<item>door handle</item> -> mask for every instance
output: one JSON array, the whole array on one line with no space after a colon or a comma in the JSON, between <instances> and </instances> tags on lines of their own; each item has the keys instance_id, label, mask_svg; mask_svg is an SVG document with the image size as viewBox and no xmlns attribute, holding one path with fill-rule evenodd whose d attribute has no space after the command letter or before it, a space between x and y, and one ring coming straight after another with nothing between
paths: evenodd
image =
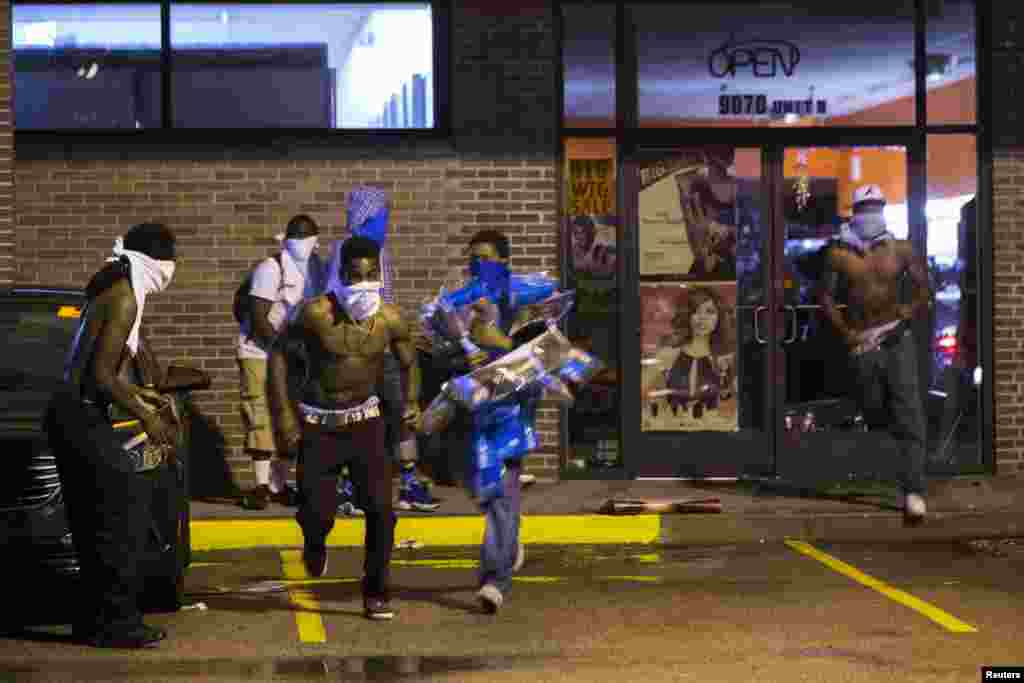
<instances>
[{"instance_id":1,"label":"door handle","mask_svg":"<svg viewBox=\"0 0 1024 683\"><path fill-rule=\"evenodd\" d=\"M762 312L769 310L767 306L757 306L754 312L754 332L755 340L762 345L767 344L767 340L762 337L760 333L760 316Z\"/></svg>"},{"instance_id":2,"label":"door handle","mask_svg":"<svg viewBox=\"0 0 1024 683\"><path fill-rule=\"evenodd\" d=\"M796 307L789 305L782 307L782 312L791 314L790 335L783 340L781 344L786 345L791 344L795 342L798 334L797 315L797 311Z\"/></svg>"}]
</instances>

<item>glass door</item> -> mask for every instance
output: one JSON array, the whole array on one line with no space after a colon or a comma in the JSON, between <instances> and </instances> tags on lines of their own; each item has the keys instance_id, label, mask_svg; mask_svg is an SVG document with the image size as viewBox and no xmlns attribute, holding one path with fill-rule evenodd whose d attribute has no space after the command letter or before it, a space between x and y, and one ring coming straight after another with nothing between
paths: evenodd
<instances>
[{"instance_id":1,"label":"glass door","mask_svg":"<svg viewBox=\"0 0 1024 683\"><path fill-rule=\"evenodd\" d=\"M770 276L773 260L767 221L771 213L771 193L765 190L763 151L760 147L705 146L644 153L629 160L625 166L626 218L623 222L622 282L628 283L624 290L622 350L623 387L626 397L622 414L627 473L638 478L711 478L769 474L773 469L773 384L780 331Z\"/></svg>"},{"instance_id":2,"label":"glass door","mask_svg":"<svg viewBox=\"0 0 1024 683\"><path fill-rule=\"evenodd\" d=\"M775 399L776 474L786 482L816 487L850 479L893 481L902 462L893 440L877 416L865 415L855 399L861 387L853 371L846 345L827 316L820 298L826 245L847 240L854 191L869 184L879 187L886 201L883 213L887 229L899 240L910 239L906 148L901 146L859 147L786 147L781 154L782 185L775 219L777 240L774 246L782 284L781 311L785 330L779 341L781 349ZM919 371L922 394L927 391L930 368L921 361ZM858 315L846 305L847 295L840 290L836 296L843 316ZM921 359L931 356L924 345Z\"/></svg>"}]
</instances>

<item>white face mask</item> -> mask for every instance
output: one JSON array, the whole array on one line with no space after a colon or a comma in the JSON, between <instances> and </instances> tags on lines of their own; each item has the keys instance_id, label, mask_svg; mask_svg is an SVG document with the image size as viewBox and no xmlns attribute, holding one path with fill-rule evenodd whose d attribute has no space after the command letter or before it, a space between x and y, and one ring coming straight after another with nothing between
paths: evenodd
<instances>
[{"instance_id":1,"label":"white face mask","mask_svg":"<svg viewBox=\"0 0 1024 683\"><path fill-rule=\"evenodd\" d=\"M167 289L173 277L175 270L175 262L168 260L158 260L142 255L136 256L132 265L133 269L139 269L140 281L145 294L162 292Z\"/></svg>"},{"instance_id":2,"label":"white face mask","mask_svg":"<svg viewBox=\"0 0 1024 683\"><path fill-rule=\"evenodd\" d=\"M350 317L357 321L362 321L374 315L379 310L381 302L380 290L382 285L378 280L351 285L343 285L338 293L340 302Z\"/></svg>"},{"instance_id":3,"label":"white face mask","mask_svg":"<svg viewBox=\"0 0 1024 683\"><path fill-rule=\"evenodd\" d=\"M157 261L157 262L161 275L161 285L159 291L163 291L168 287L172 280L175 272L176 264L174 261L162 260Z\"/></svg>"},{"instance_id":4,"label":"white face mask","mask_svg":"<svg viewBox=\"0 0 1024 683\"><path fill-rule=\"evenodd\" d=\"M308 261L318 244L318 236L313 236L308 238L296 239L289 238L284 240L284 249L291 255L294 260L301 262Z\"/></svg>"},{"instance_id":5,"label":"white face mask","mask_svg":"<svg viewBox=\"0 0 1024 683\"><path fill-rule=\"evenodd\" d=\"M851 226L855 234L861 239L865 241L871 241L877 238L886 232L887 225L883 214L879 213L865 213L854 215L851 221Z\"/></svg>"}]
</instances>

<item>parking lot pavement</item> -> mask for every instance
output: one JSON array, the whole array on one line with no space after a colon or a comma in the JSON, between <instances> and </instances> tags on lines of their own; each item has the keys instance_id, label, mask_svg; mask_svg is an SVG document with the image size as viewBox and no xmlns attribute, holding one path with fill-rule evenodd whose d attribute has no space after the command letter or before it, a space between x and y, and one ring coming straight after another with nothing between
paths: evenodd
<instances>
[{"instance_id":1,"label":"parking lot pavement","mask_svg":"<svg viewBox=\"0 0 1024 683\"><path fill-rule=\"evenodd\" d=\"M346 547L331 548L328 574L319 579L307 578L294 548L198 552L188 580L190 609L149 618L168 629L171 637L157 648L135 653L100 651L68 643L61 627L43 628L0 639L0 681L87 680L391 680L420 673L437 680L498 681L725 681L744 680L783 681L979 681L982 665L1024 665L1019 635L1024 625L1024 547L1007 541L988 546L967 543L841 544L770 543L711 547L657 548L627 545L533 546L499 615L480 614L474 599L476 551L473 547L397 549L392 570L398 616L390 624L364 620L359 592L362 552Z\"/></svg>"}]
</instances>

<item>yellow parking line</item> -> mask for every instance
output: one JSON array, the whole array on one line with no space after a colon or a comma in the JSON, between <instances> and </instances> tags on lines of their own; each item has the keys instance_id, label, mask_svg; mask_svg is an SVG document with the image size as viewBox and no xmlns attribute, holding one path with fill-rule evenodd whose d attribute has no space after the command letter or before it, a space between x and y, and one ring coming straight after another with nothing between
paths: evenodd
<instances>
[{"instance_id":1,"label":"yellow parking line","mask_svg":"<svg viewBox=\"0 0 1024 683\"><path fill-rule=\"evenodd\" d=\"M294 615L300 640L305 643L326 643L326 635L324 625L319 612L319 604L313 592L297 587L289 588L289 597L292 604L300 609L295 611ZM285 578L292 581L306 581L310 579L304 568L301 558L301 551L293 550L282 550L280 554L282 559Z\"/></svg>"},{"instance_id":2,"label":"yellow parking line","mask_svg":"<svg viewBox=\"0 0 1024 683\"><path fill-rule=\"evenodd\" d=\"M549 576L517 576L512 578L514 582L531 583L555 583L567 581L567 577Z\"/></svg>"},{"instance_id":3,"label":"yellow parking line","mask_svg":"<svg viewBox=\"0 0 1024 683\"><path fill-rule=\"evenodd\" d=\"M657 576L652 576L637 575L633 576L598 576L598 580L623 581L627 581L647 583L661 583L664 578Z\"/></svg>"},{"instance_id":4,"label":"yellow parking line","mask_svg":"<svg viewBox=\"0 0 1024 683\"><path fill-rule=\"evenodd\" d=\"M861 584L877 591L896 602L916 611L952 632L961 633L977 633L977 628L960 620L944 611L899 589L892 587L885 583L828 554L821 551L802 541L786 540L785 544L792 549L820 562L837 572L846 576Z\"/></svg>"},{"instance_id":5,"label":"yellow parking line","mask_svg":"<svg viewBox=\"0 0 1024 683\"><path fill-rule=\"evenodd\" d=\"M563 545L614 544L648 544L656 542L660 536L660 515L613 516L596 515L525 515L522 520L520 539L525 544ZM191 521L192 547L194 551L245 549L261 547L300 547L304 544L301 530L293 519L203 519ZM481 516L458 516L434 518L400 516L396 527L395 538L416 540L426 547L477 546L481 542L484 526ZM337 521L326 541L329 547L362 547L365 523L357 518Z\"/></svg>"}]
</instances>

